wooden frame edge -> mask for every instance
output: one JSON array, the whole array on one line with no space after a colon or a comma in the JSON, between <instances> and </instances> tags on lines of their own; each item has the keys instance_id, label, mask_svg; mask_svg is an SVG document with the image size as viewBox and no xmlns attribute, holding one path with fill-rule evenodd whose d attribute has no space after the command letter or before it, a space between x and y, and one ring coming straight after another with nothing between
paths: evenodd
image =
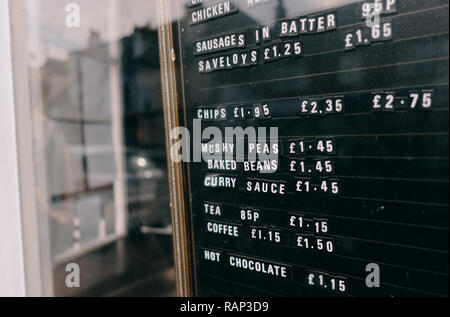
<instances>
[{"instance_id":1,"label":"wooden frame edge","mask_svg":"<svg viewBox=\"0 0 450 317\"><path fill-rule=\"evenodd\" d=\"M158 8L159 26L158 30L161 71L161 79L165 125L166 152L168 165L169 191L172 220L174 257L177 286L177 296L182 297L189 297L193 296L190 248L190 242L188 234L187 207L185 203L184 188L185 180L183 174L183 162L173 162L170 154L172 145L177 142L170 137L172 131L179 126L179 99L177 87L176 56L174 48L174 44L171 9L171 1L163 0L158 0L157 4Z\"/></svg>"}]
</instances>

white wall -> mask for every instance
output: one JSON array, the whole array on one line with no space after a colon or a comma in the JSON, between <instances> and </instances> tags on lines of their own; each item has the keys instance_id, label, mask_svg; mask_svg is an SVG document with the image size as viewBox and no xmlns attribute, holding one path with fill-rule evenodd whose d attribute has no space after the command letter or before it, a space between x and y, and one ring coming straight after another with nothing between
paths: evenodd
<instances>
[{"instance_id":1,"label":"white wall","mask_svg":"<svg viewBox=\"0 0 450 317\"><path fill-rule=\"evenodd\" d=\"M11 45L8 0L0 0L0 297L5 296L25 296L25 287L21 221L19 189L17 155L15 117L13 84L11 57Z\"/></svg>"}]
</instances>

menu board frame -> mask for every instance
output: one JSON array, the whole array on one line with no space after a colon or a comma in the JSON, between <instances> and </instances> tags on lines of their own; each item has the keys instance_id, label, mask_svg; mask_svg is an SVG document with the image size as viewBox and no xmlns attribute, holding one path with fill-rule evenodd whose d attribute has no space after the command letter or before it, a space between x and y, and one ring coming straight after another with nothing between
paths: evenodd
<instances>
[{"instance_id":1,"label":"menu board frame","mask_svg":"<svg viewBox=\"0 0 450 317\"><path fill-rule=\"evenodd\" d=\"M195 58L200 60L198 71L205 76L218 72L227 73L236 68L250 68L254 66L251 59L245 60L244 56L253 56L252 47L246 48L248 37L243 39L241 31L227 31L210 36L198 38L191 43L182 43L181 36L184 27L190 27L220 18L219 16L203 21L195 21L180 23L180 20L170 20L171 15L169 6L160 4L164 9L166 22L164 27L160 32L160 37L167 39L160 48L166 53L162 54L163 76L163 92L167 99L164 104L169 121L173 124L167 127L167 136L176 125L187 125L187 121L192 115L186 104L185 89L183 45L192 45ZM212 254L210 250L200 247L196 250L195 242L195 222L193 209L200 206L193 206L190 163L175 164L171 176L172 215L174 219L175 241L178 283L182 285L178 293L188 296L201 294L197 280L196 263L198 255L204 252L214 256L222 256L219 252ZM418 94L423 100L430 90L385 90L367 89L362 100L360 96L346 95L344 97L354 101L374 102L373 113L393 113L392 108L388 107L390 98L394 98L399 110L407 99L405 93ZM294 138L284 140L282 147L283 154L288 152L291 144L296 143L290 158L298 158L303 151L302 146L308 146L331 156L335 154L335 142L339 142L340 138L317 138L305 139ZM314 116L315 104L323 103L330 106L330 113L320 113L320 117L333 117L348 105L341 103L344 96L340 94L317 95L313 94L304 97L305 113L297 116ZM231 102L225 102L218 107L214 105L197 105L199 110L196 116L204 121L221 124L230 119L229 114L236 110ZM332 191L326 195L339 194L338 182L332 169L325 183L308 183L309 175L296 178L297 188L304 191L304 186L312 187L317 192L323 188ZM248 115L263 114L257 121L265 127L271 119L282 114L272 113L264 114L265 104L263 100L259 103L252 102L250 109L246 104L238 108L244 112L243 117L232 119L245 121ZM205 168L205 183L224 188L231 186L238 178ZM378 45L382 42L392 41L392 35L389 31L392 15L398 13L396 7L383 15L381 29L385 31L382 36L363 34L370 37L370 42ZM280 182L272 182L257 176L247 179L247 187L253 191L260 190L266 186L275 190L277 194L283 195L284 184ZM240 224L223 223L218 218L216 222L205 222L221 234L225 233L230 236L237 235L241 229ZM299 29L290 25L291 20L286 19L286 27L275 36L283 38L282 44L292 41L300 33ZM273 34L265 34L263 24L260 31L262 38L256 40L257 46L266 49L272 50ZM352 42L358 35L356 27L348 36L350 45L345 42L345 50L352 51L364 48L367 44L363 42ZM257 264L259 268L268 267L280 269L280 265L241 255L240 261L253 261L251 265ZM277 232L266 227L254 226L255 234L265 238L269 235L277 236ZM342 278L318 271L311 273L341 285ZM305 31L321 33L333 32L336 25L325 23L323 28L316 28ZM314 158L321 156L321 160L315 160L313 164L320 164L320 169L330 164L329 156L315 153ZM320 12L319 18L323 17L323 21L332 21L335 16L333 10ZM263 59L266 66L272 64L283 58L275 54ZM237 49L241 53L234 64L228 59L234 57L223 53ZM260 214L259 208L248 207L249 218ZM314 226L324 225L324 221L319 217L311 220ZM312 166L310 161L302 161L297 159L294 164ZM291 218L309 217L293 212L289 212ZM303 50L296 56L282 56L284 58L302 58ZM290 100L274 100L280 107ZM168 157L170 154L169 146L174 144L174 139L168 138ZM286 276L292 274L287 266L281 275ZM213 213L215 206L220 203L207 202ZM313 241L318 245L327 244L329 240ZM427 112L426 103L421 110ZM183 255L179 256L180 249L184 251ZM230 251L229 257L236 256ZM206 1L213 4L218 1ZM181 14L174 14L181 19ZM367 144L375 144L369 140ZM263 57L259 55L258 62ZM230 10L231 15L236 11Z\"/></svg>"}]
</instances>

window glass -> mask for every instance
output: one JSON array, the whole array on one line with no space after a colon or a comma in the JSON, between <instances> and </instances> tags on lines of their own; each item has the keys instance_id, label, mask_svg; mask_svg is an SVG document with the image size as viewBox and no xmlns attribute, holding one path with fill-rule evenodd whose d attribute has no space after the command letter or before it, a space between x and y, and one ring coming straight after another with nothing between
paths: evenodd
<instances>
[{"instance_id":1,"label":"window glass","mask_svg":"<svg viewBox=\"0 0 450 317\"><path fill-rule=\"evenodd\" d=\"M26 2L27 11L28 55L31 100L33 112L35 154L40 210L46 217L42 235L42 246L47 245L52 260L53 292L56 296L79 295L150 295L154 296L175 295L175 282L173 266L170 213L165 150L164 125L160 75L155 1L133 0L128 1L106 0L89 1L31 0ZM76 263L80 269L80 288L66 286L66 265Z\"/></svg>"}]
</instances>

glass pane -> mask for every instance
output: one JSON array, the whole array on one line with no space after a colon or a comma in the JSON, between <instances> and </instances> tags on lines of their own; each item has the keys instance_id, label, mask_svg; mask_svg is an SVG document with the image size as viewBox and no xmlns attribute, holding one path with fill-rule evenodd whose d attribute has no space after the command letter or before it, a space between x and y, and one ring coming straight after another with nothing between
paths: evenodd
<instances>
[{"instance_id":1,"label":"glass pane","mask_svg":"<svg viewBox=\"0 0 450 317\"><path fill-rule=\"evenodd\" d=\"M175 281L173 265L170 210L167 179L163 114L155 1L140 0L121 1L115 0L79 0L75 2L56 0L27 0L30 86L34 125L36 165L41 212L47 216L49 241L42 240L42 244L48 243L53 265L53 289L56 296L139 295L164 296L175 295ZM66 286L67 263L79 264L81 288Z\"/></svg>"}]
</instances>

